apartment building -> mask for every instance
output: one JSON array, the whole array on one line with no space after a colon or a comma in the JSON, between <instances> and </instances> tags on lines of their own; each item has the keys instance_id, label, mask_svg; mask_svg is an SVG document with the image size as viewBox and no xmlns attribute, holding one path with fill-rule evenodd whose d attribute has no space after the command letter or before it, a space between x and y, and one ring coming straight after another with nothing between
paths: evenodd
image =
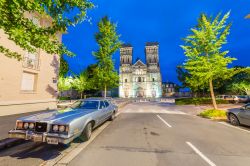
<instances>
[{"instance_id":1,"label":"apartment building","mask_svg":"<svg viewBox=\"0 0 250 166\"><path fill-rule=\"evenodd\" d=\"M21 61L11 58L7 57L0 52L0 115L5 115L36 111L51 109L56 109L57 89L57 81L59 65L59 55L51 55L40 49L38 49L36 53L30 53L22 49L13 42L14 41L9 40L7 35L0 28L0 44L9 49L17 52L24 56ZM33 14L27 14L27 18L28 17L36 24L40 26L49 25L52 21L48 19L40 19L37 15ZM58 35L58 40L61 41L61 35L62 34Z\"/></svg>"}]
</instances>

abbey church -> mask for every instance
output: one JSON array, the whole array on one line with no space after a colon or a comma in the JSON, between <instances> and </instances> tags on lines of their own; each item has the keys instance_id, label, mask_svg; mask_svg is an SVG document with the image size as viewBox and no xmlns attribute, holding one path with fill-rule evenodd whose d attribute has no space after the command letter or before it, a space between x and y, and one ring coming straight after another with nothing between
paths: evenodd
<instances>
[{"instance_id":1,"label":"abbey church","mask_svg":"<svg viewBox=\"0 0 250 166\"><path fill-rule=\"evenodd\" d=\"M161 97L162 93L162 82L160 69L159 62L159 44L155 42L147 42L145 48L146 63L139 59L138 58L134 64L133 61L133 47L129 44L124 44L120 49L120 61L119 78L120 76L119 85L119 97L124 98L157 98Z\"/></svg>"}]
</instances>

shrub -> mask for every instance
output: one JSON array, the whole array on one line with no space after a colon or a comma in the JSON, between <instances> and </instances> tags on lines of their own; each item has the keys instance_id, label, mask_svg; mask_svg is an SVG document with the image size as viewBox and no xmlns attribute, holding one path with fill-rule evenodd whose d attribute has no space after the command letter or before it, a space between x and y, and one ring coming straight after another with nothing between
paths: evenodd
<instances>
[{"instance_id":1,"label":"shrub","mask_svg":"<svg viewBox=\"0 0 250 166\"><path fill-rule=\"evenodd\" d=\"M209 109L211 110L206 110L200 113L199 116L206 118L217 119L217 118L221 118L225 119L226 117L226 111L221 110Z\"/></svg>"},{"instance_id":2,"label":"shrub","mask_svg":"<svg viewBox=\"0 0 250 166\"><path fill-rule=\"evenodd\" d=\"M178 105L190 105L194 104L195 105L208 104L212 104L212 102L211 98L178 98L180 99L175 99L175 104ZM216 100L217 104L229 104L229 102L227 100L217 99Z\"/></svg>"},{"instance_id":3,"label":"shrub","mask_svg":"<svg viewBox=\"0 0 250 166\"><path fill-rule=\"evenodd\" d=\"M60 97L57 99L62 100L70 100L70 97Z\"/></svg>"}]
</instances>

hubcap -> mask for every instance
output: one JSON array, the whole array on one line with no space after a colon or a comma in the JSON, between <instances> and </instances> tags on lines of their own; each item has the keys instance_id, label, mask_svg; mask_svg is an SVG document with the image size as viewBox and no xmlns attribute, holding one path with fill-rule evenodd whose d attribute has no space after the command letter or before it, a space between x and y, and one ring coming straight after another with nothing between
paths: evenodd
<instances>
[{"instance_id":1,"label":"hubcap","mask_svg":"<svg viewBox=\"0 0 250 166\"><path fill-rule=\"evenodd\" d=\"M236 120L234 116L233 115L229 116L232 117L230 119L232 124L236 124Z\"/></svg>"}]
</instances>

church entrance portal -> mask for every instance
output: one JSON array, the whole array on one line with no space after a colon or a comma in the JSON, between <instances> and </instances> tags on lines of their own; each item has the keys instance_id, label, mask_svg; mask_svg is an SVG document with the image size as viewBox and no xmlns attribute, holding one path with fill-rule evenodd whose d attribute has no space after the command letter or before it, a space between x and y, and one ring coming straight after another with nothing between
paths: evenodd
<instances>
[{"instance_id":1,"label":"church entrance portal","mask_svg":"<svg viewBox=\"0 0 250 166\"><path fill-rule=\"evenodd\" d=\"M140 87L137 89L136 97L141 98L143 98L145 94L144 93L144 89Z\"/></svg>"}]
</instances>

